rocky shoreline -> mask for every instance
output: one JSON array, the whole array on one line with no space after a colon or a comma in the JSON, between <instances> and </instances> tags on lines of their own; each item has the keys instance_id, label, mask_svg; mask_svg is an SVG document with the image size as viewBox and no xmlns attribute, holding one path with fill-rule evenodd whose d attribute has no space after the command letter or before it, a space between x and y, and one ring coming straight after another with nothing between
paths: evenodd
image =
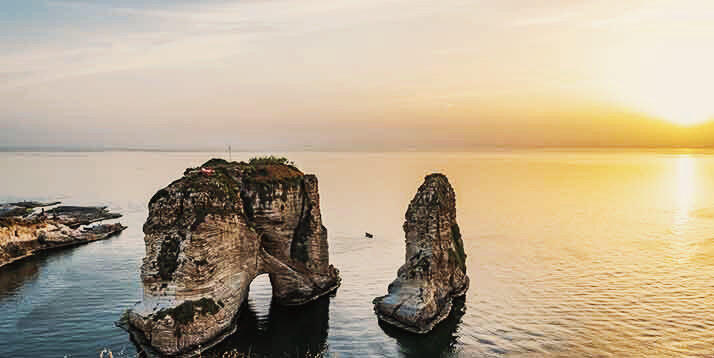
<instances>
[{"instance_id":1,"label":"rocky shoreline","mask_svg":"<svg viewBox=\"0 0 714 358\"><path fill-rule=\"evenodd\" d=\"M56 206L61 202L44 203L40 202L19 202L15 203L0 204L0 267L34 255L39 252L54 249L82 244L105 239L122 232L126 227L118 223L112 224L92 224L100 221L119 218L120 214L111 212L103 207ZM48 207L52 209L44 210Z\"/></svg>"}]
</instances>

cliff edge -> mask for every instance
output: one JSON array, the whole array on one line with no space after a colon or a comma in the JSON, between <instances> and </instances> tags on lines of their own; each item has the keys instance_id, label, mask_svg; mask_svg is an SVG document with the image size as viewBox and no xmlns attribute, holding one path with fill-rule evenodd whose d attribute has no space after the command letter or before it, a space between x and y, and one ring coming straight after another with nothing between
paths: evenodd
<instances>
[{"instance_id":1,"label":"cliff edge","mask_svg":"<svg viewBox=\"0 0 714 358\"><path fill-rule=\"evenodd\" d=\"M235 331L234 322L247 296L250 284L257 275L268 274L271 282L274 300L281 305L301 305L335 290L340 284L338 270L329 264L327 232L321 221L317 177L306 175L285 161L273 157L237 163L214 158L198 168L187 168L183 177L157 192L149 202L149 216L144 226L146 253L141 270L144 292L144 300L128 312L126 319L133 337L162 355L190 355L208 347Z\"/></svg>"}]
</instances>

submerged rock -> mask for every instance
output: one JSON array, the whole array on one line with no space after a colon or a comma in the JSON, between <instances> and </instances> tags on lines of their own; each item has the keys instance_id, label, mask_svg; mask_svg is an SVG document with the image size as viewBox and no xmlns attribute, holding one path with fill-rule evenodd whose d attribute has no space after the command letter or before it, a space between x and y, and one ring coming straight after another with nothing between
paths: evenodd
<instances>
[{"instance_id":1,"label":"submerged rock","mask_svg":"<svg viewBox=\"0 0 714 358\"><path fill-rule=\"evenodd\" d=\"M0 266L31 256L40 251L61 247L75 245L105 239L127 228L119 223L85 226L89 223L121 217L120 214L110 212L104 207L75 207L71 210L59 210L60 215L50 214L53 210L38 212L33 209L59 204L59 202L48 203L32 202L19 202L21 203L0 204Z\"/></svg>"},{"instance_id":2,"label":"submerged rock","mask_svg":"<svg viewBox=\"0 0 714 358\"><path fill-rule=\"evenodd\" d=\"M317 179L312 175L306 175L290 164L273 160L255 161L249 164L213 159L198 168L187 169L183 177L157 192L149 203L149 216L144 226L146 253L141 270L145 299L125 315L129 330L138 342L163 355L189 355L209 347L235 331L234 322L247 297L250 284L256 276L267 272L271 281L274 302L283 305L301 305L335 290L340 284L339 271L329 264L327 234L321 220Z\"/></svg>"},{"instance_id":3,"label":"submerged rock","mask_svg":"<svg viewBox=\"0 0 714 358\"><path fill-rule=\"evenodd\" d=\"M403 226L406 237L406 262L398 271L398 277L388 286L388 295L375 298L373 302L376 314L381 321L411 332L421 334L429 332L434 326L447 317L451 311L453 298L464 296L469 286L465 263L466 257L459 227L456 221L455 193L444 174L432 174L427 176L409 205Z\"/></svg>"}]
</instances>

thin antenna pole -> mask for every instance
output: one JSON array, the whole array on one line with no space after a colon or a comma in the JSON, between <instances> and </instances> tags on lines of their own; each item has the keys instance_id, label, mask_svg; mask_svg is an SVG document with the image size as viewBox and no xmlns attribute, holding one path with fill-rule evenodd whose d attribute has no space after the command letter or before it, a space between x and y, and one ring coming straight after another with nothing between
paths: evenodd
<instances>
[{"instance_id":1,"label":"thin antenna pole","mask_svg":"<svg viewBox=\"0 0 714 358\"><path fill-rule=\"evenodd\" d=\"M229 161L232 161L232 152L230 144L228 147L229 157Z\"/></svg>"}]
</instances>

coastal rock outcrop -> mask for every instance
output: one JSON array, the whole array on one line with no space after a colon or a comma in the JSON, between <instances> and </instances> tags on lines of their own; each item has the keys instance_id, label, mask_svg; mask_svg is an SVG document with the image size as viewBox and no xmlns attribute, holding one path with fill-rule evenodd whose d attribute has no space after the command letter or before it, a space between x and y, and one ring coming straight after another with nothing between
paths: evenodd
<instances>
[{"instance_id":1,"label":"coastal rock outcrop","mask_svg":"<svg viewBox=\"0 0 714 358\"><path fill-rule=\"evenodd\" d=\"M406 238L406 263L398 269L398 277L388 286L388 295L375 298L373 302L375 311L380 320L389 324L411 332L421 334L429 332L437 324L448 316L451 310L453 298L464 296L469 286L469 279L466 273L466 257L459 227L456 220L455 194L446 176L437 173L428 175L409 205L403 227Z\"/></svg>"},{"instance_id":2,"label":"coastal rock outcrop","mask_svg":"<svg viewBox=\"0 0 714 358\"><path fill-rule=\"evenodd\" d=\"M307 303L335 290L340 284L338 269L329 264L327 232L321 221L317 177L303 173L284 159L270 157L252 160L248 163L212 159L200 167L187 169L183 177L157 192L149 202L149 216L144 226L146 253L141 270L144 292L143 301L127 312L125 318L129 331L138 344L164 355L191 355L214 344L235 331L235 319L247 297L250 284L257 275L269 274L275 303L289 306Z\"/></svg>"},{"instance_id":3,"label":"coastal rock outcrop","mask_svg":"<svg viewBox=\"0 0 714 358\"><path fill-rule=\"evenodd\" d=\"M88 225L95 222L120 218L122 215L118 213L112 213L105 207L93 207L71 206L58 206L47 211L46 214L55 221L72 228L76 228L84 225Z\"/></svg>"},{"instance_id":4,"label":"coastal rock outcrop","mask_svg":"<svg viewBox=\"0 0 714 358\"><path fill-rule=\"evenodd\" d=\"M104 207L95 207L59 206L46 211L37 212L36 208L42 208L59 204L59 202L48 203L32 202L18 202L20 203L0 204L0 266L31 256L37 252L45 250L95 241L105 239L122 231L127 228L119 223L111 224L88 225L95 222L122 217L117 213L112 213Z\"/></svg>"}]
</instances>

